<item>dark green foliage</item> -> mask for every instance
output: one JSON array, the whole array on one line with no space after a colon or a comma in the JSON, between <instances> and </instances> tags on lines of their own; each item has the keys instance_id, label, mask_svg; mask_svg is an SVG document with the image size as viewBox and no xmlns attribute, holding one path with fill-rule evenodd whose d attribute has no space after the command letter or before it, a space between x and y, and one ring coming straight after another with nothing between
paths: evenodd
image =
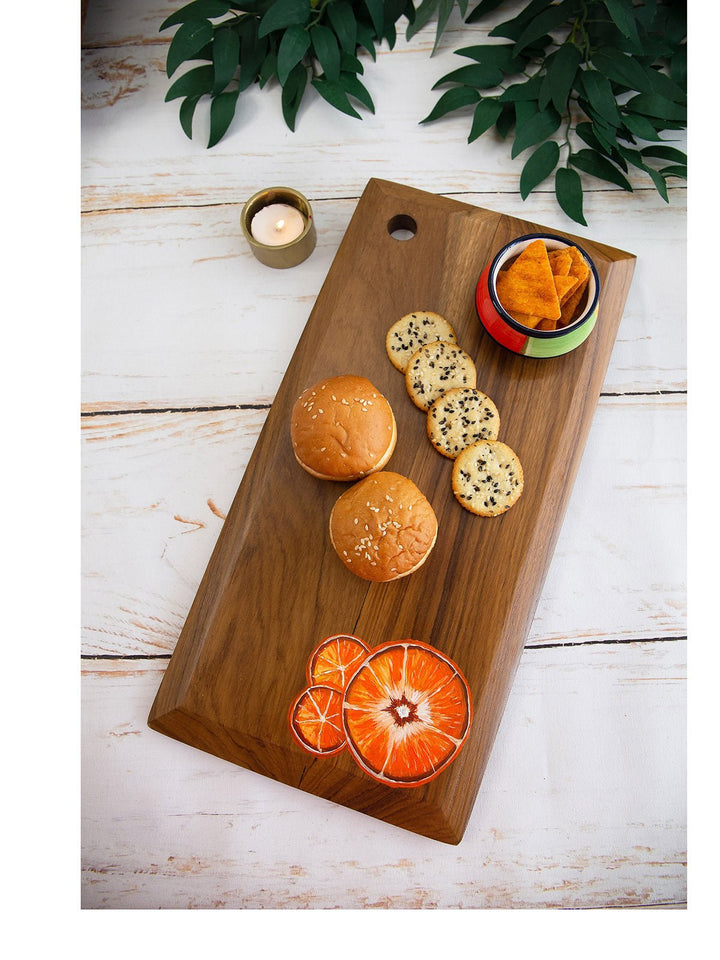
<instances>
[{"instance_id":1,"label":"dark green foliage","mask_svg":"<svg viewBox=\"0 0 720 960\"><path fill-rule=\"evenodd\" d=\"M373 99L360 78L365 70L358 56L361 50L375 60L377 46L386 41L392 49L397 39L397 22L405 16L410 31L418 27L413 0L248 0L230 3L223 0L193 0L168 17L159 29L176 28L167 53L167 74L170 78L182 64L190 68L171 84L165 100L180 99L180 126L190 139L197 103L205 96L210 96L210 135L208 147L215 145L227 131L236 110L239 94L256 82L261 88L275 79L282 87L281 105L284 121L294 131L299 109L307 89L313 89L332 107L350 116L361 118L354 104L374 113ZM438 15L442 21L436 36L441 34L456 0L423 0L422 17ZM468 0L457 0L464 13Z\"/></svg>"},{"instance_id":2,"label":"dark green foliage","mask_svg":"<svg viewBox=\"0 0 720 960\"><path fill-rule=\"evenodd\" d=\"M686 177L686 154L667 142L662 134L686 128L686 4L676 0L531 0L517 15L491 28L489 36L500 40L495 44L460 48L456 54L474 59L473 71L462 67L442 77L435 86L452 84L423 122L428 122L470 103L476 103L469 142L492 130L504 139L514 130L511 152L513 158L534 147L523 168L519 184L523 200L555 170L555 192L559 205L570 218L584 225L582 173L631 191L626 174L630 165L645 173L666 202L669 177ZM467 17L467 22L484 22L506 4L503 0L482 0Z\"/></svg>"},{"instance_id":3,"label":"dark green foliage","mask_svg":"<svg viewBox=\"0 0 720 960\"><path fill-rule=\"evenodd\" d=\"M632 190L626 175L630 166L644 173L666 201L669 177L686 177L686 155L664 138L664 133L685 129L687 104L686 5L678 0L530 0L509 19L502 19L502 8L512 6L507 0L480 0L471 8L467 0L193 0L167 18L160 29L176 28L167 54L167 75L171 78L182 64L188 67L169 87L165 100L180 99L180 124L189 138L198 101L210 96L210 147L224 137L234 116L240 94L256 82L261 87L274 81L280 84L282 113L287 126L294 131L303 96L312 89L336 110L359 119L358 107L374 112L373 100L363 81L362 55L375 60L377 47L384 42L392 49L403 17L407 39L435 20L435 50L456 5L467 24L481 23L491 40L454 51L468 62L441 76L432 89L446 88L422 123L437 121L455 111L473 108L469 143L489 132L510 141L513 159L530 150L519 179L523 200L555 171L555 191L559 205L572 219L584 224L582 174Z\"/></svg>"}]
</instances>

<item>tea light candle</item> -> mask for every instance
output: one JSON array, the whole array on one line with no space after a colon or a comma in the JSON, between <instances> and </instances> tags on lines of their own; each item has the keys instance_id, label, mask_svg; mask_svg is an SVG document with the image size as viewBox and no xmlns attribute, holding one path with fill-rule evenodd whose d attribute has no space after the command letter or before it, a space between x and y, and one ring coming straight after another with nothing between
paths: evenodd
<instances>
[{"instance_id":1,"label":"tea light candle","mask_svg":"<svg viewBox=\"0 0 720 960\"><path fill-rule=\"evenodd\" d=\"M253 237L258 241L265 244L275 246L291 242L297 239L302 233L305 228L305 221L298 209L287 204L275 203L262 208L253 216L250 229Z\"/></svg>"},{"instance_id":2,"label":"tea light candle","mask_svg":"<svg viewBox=\"0 0 720 960\"><path fill-rule=\"evenodd\" d=\"M268 267L283 268L296 266L308 258L316 246L316 232L312 209L306 198L291 187L271 187L257 192L245 203L241 215L241 228L254 256Z\"/></svg>"}]
</instances>

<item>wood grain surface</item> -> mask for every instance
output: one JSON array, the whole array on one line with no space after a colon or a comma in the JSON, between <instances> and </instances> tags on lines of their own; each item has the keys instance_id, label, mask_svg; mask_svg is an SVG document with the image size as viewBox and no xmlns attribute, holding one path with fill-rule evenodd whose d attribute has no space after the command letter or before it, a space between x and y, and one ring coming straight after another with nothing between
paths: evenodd
<instances>
[{"instance_id":1,"label":"wood grain surface","mask_svg":"<svg viewBox=\"0 0 720 960\"><path fill-rule=\"evenodd\" d=\"M277 84L244 92L228 136L210 151L203 145L208 112L198 108L198 136L190 143L177 122L177 103L166 103L165 57L172 32L158 26L180 4L166 0L90 0L82 41L82 761L82 905L103 910L214 909L286 910L324 909L323 922L346 909L510 908L532 914L532 908L685 908L687 896L686 715L686 186L671 178L667 204L641 172L632 172L633 194L584 175L586 228L573 224L559 211L550 178L523 201L517 183L528 153L511 158L508 142L488 134L468 145L472 109L464 108L436 123L419 125L438 97L432 83L464 62L452 52L463 45L487 42L493 16L467 26L455 12L433 56L434 24L362 61L377 113L357 122L309 94L293 135L283 126ZM482 785L461 845L448 846L279 783L147 729L147 715L281 380L369 177L384 177L476 206L635 252L635 274L567 511ZM285 179L313 202L319 245L306 263L286 272L260 268L239 234L241 204L259 188ZM38 756L37 814L46 823L48 764ZM640 921L637 911L592 910L592 915ZM38 861L22 843L29 882ZM708 646L697 629L692 649ZM479 935L488 916L475 914ZM512 0L508 17L526 1Z\"/></svg>"},{"instance_id":2,"label":"wood grain surface","mask_svg":"<svg viewBox=\"0 0 720 960\"><path fill-rule=\"evenodd\" d=\"M385 181L369 181L283 380L221 534L150 715L152 728L279 780L439 840L458 844L464 833L538 599L583 450L633 273L634 256L584 241L601 277L602 298L599 328L576 352L550 361L529 361L506 352L482 333L474 311L474 287L485 263L509 240L540 227ZM286 722L287 709L302 682L308 653L325 635L354 632L371 645L404 638L428 641L456 660L467 677L473 694L475 718L466 749L436 781L424 787L398 791L369 781L347 756L311 761L291 743ZM398 583L369 585L340 566L327 539L327 519L340 485L319 482L298 469L288 442L289 411L297 395L319 379L348 372L364 374L389 398L398 419L399 442L389 467L411 478L431 500L441 528L433 555L420 571ZM455 326L459 343L475 358L481 388L494 399L501 413L501 436L522 458L526 487L518 506L501 518L481 519L461 509L452 495L447 461L432 450L425 436L425 417L410 404L403 381L386 359L384 335L390 323L412 309L439 310ZM408 215L417 223L416 235L404 243L393 238L388 225Z\"/></svg>"}]
</instances>

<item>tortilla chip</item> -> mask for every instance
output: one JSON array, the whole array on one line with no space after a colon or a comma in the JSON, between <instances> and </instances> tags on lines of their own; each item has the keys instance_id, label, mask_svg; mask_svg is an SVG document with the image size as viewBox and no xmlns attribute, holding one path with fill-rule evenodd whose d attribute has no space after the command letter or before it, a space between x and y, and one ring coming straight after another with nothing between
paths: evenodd
<instances>
[{"instance_id":1,"label":"tortilla chip","mask_svg":"<svg viewBox=\"0 0 720 960\"><path fill-rule=\"evenodd\" d=\"M568 276L555 276L554 280L561 308L567 299L578 286L581 282L578 277Z\"/></svg>"},{"instance_id":2,"label":"tortilla chip","mask_svg":"<svg viewBox=\"0 0 720 960\"><path fill-rule=\"evenodd\" d=\"M542 322L544 318L516 312L510 314L517 322L526 327L531 328L535 328ZM549 321L554 323L556 321Z\"/></svg>"},{"instance_id":3,"label":"tortilla chip","mask_svg":"<svg viewBox=\"0 0 720 960\"><path fill-rule=\"evenodd\" d=\"M580 252L577 247L571 246L566 249L571 257L573 262L570 268L569 275L577 277L582 281L586 280L589 275L589 266Z\"/></svg>"},{"instance_id":4,"label":"tortilla chip","mask_svg":"<svg viewBox=\"0 0 720 960\"><path fill-rule=\"evenodd\" d=\"M556 330L558 321L555 321L546 319L542 319L538 325L536 329L549 331L550 330Z\"/></svg>"},{"instance_id":5,"label":"tortilla chip","mask_svg":"<svg viewBox=\"0 0 720 960\"><path fill-rule=\"evenodd\" d=\"M498 274L496 283L498 296L503 306L509 313L518 312L523 314L556 320L560 318L560 305L546 248L542 239L537 239L528 245L507 270Z\"/></svg>"},{"instance_id":6,"label":"tortilla chip","mask_svg":"<svg viewBox=\"0 0 720 960\"><path fill-rule=\"evenodd\" d=\"M554 276L566 276L569 274L573 259L568 250L563 248L549 252L548 257L551 265L551 269Z\"/></svg>"},{"instance_id":7,"label":"tortilla chip","mask_svg":"<svg viewBox=\"0 0 720 960\"><path fill-rule=\"evenodd\" d=\"M588 274L570 294L563 304L561 311L561 316L558 322L558 326L563 327L570 325L573 321L578 306L584 294L588 284L589 274L589 269Z\"/></svg>"}]
</instances>

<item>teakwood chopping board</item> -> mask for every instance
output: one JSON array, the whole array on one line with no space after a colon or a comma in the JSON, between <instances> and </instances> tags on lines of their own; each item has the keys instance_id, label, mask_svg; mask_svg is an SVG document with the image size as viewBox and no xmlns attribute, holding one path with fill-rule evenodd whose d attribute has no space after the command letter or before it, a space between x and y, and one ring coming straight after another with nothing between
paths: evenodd
<instances>
[{"instance_id":1,"label":"teakwood chopping board","mask_svg":"<svg viewBox=\"0 0 720 960\"><path fill-rule=\"evenodd\" d=\"M574 237L595 261L601 281L600 315L595 331L578 350L557 359L529 359L511 354L494 343L479 325L474 306L475 285L484 266L505 242L525 233L558 231L386 181L372 179L364 191L281 384L216 545L150 713L150 728L261 774L447 844L460 842L469 819L544 581L585 444L636 263L632 254ZM307 657L321 639L335 633L354 633L370 645L411 638L432 644L456 662L469 682L474 714L469 739L454 761L429 784L412 788L391 788L368 777L346 752L315 759L292 741L287 720L290 704L304 686ZM351 574L335 555L328 536L329 511L347 485L315 479L297 466L288 436L291 405L305 388L326 377L347 373L365 376L390 400L398 423L398 443L387 469L409 476L430 500L439 520L436 546L425 564L409 578L374 585ZM501 517L479 518L461 508L451 492L452 462L435 452L426 438L426 417L408 398L403 377L386 358L385 334L393 321L418 308L440 312L455 326L459 344L476 360L479 387L495 401L500 413L500 438L520 455L526 481L519 503ZM390 232L412 218L417 227L410 240L397 240Z\"/></svg>"}]
</instances>

